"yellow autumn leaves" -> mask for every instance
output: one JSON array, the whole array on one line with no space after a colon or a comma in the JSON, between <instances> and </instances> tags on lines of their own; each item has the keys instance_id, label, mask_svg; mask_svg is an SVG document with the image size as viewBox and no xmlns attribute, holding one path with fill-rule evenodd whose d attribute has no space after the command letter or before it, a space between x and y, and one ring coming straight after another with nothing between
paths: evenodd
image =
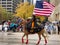
<instances>
[{"instance_id":1,"label":"yellow autumn leaves","mask_svg":"<svg viewBox=\"0 0 60 45\"><path fill-rule=\"evenodd\" d=\"M34 5L30 4L27 2L19 4L18 5L16 9L16 13L15 16L21 17L22 18L27 19L27 18L32 16L34 8ZM44 16L43 16L36 16L39 17L42 22L45 18Z\"/></svg>"},{"instance_id":2,"label":"yellow autumn leaves","mask_svg":"<svg viewBox=\"0 0 60 45\"><path fill-rule=\"evenodd\" d=\"M25 3L23 3L19 4L16 10L16 16L21 17L25 19L31 16L32 16L33 10L34 8L35 7L27 2Z\"/></svg>"}]
</instances>

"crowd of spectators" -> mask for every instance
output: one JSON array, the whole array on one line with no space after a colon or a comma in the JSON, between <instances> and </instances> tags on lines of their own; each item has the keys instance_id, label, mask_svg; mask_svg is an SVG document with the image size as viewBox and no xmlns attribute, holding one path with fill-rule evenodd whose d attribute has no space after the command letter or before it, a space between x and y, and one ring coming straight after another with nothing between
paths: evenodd
<instances>
[{"instance_id":1,"label":"crowd of spectators","mask_svg":"<svg viewBox=\"0 0 60 45\"><path fill-rule=\"evenodd\" d=\"M59 34L60 30L60 21L56 22L46 22L45 26L45 30L50 34L55 34L53 33Z\"/></svg>"},{"instance_id":2,"label":"crowd of spectators","mask_svg":"<svg viewBox=\"0 0 60 45\"><path fill-rule=\"evenodd\" d=\"M16 29L12 30L14 32L19 31L23 31L23 29L22 25L20 25L22 21L21 18L17 17L19 18L14 18L10 20L5 21L7 20L5 20L0 23L0 31L11 31L11 29L9 28L13 27ZM56 22L52 23L54 22L46 22L44 28L49 34L55 34L53 33L59 34L60 30L60 21Z\"/></svg>"}]
</instances>

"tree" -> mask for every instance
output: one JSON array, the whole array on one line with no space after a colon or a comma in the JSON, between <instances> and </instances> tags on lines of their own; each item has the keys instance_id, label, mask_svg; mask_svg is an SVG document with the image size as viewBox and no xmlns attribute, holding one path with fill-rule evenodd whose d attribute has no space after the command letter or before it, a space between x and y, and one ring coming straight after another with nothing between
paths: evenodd
<instances>
[{"instance_id":1,"label":"tree","mask_svg":"<svg viewBox=\"0 0 60 45\"><path fill-rule=\"evenodd\" d=\"M47 18L46 16L37 16L35 17L40 18L40 20L42 23L45 19L47 21L46 17Z\"/></svg>"},{"instance_id":2,"label":"tree","mask_svg":"<svg viewBox=\"0 0 60 45\"><path fill-rule=\"evenodd\" d=\"M12 13L6 11L6 9L4 9L0 4L0 18L1 16L0 21L5 20L7 20L12 17Z\"/></svg>"},{"instance_id":3,"label":"tree","mask_svg":"<svg viewBox=\"0 0 60 45\"><path fill-rule=\"evenodd\" d=\"M34 7L34 5L32 5L27 2L25 3L18 4L16 11L16 14L15 15L19 17L21 17L25 19L32 16ZM37 16L35 17L39 17L41 21L41 22L45 20L46 19L45 16Z\"/></svg>"},{"instance_id":4,"label":"tree","mask_svg":"<svg viewBox=\"0 0 60 45\"><path fill-rule=\"evenodd\" d=\"M31 16L32 16L33 10L34 8L35 7L27 2L26 3L22 3L17 6L16 12L16 16L21 17L25 19Z\"/></svg>"}]
</instances>

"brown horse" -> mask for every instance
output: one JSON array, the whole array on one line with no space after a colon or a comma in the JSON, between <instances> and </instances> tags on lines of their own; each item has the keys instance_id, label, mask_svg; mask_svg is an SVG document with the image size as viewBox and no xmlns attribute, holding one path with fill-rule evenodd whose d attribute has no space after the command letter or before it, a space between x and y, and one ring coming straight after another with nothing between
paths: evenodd
<instances>
[{"instance_id":1,"label":"brown horse","mask_svg":"<svg viewBox=\"0 0 60 45\"><path fill-rule=\"evenodd\" d=\"M22 23L23 21L22 25L23 23L23 30L24 34L22 38L22 43L24 43L24 39L23 39L26 35L27 41L26 39L26 44L28 44L28 35L32 33L28 32L25 26L26 26L27 21L23 20ZM47 40L45 35L44 34L45 32L44 27L41 31L37 32L39 39L36 45L38 45L39 44L41 39L41 34L44 38L45 40L45 45L47 44ZM34 34L35 34L35 33L34 32Z\"/></svg>"}]
</instances>

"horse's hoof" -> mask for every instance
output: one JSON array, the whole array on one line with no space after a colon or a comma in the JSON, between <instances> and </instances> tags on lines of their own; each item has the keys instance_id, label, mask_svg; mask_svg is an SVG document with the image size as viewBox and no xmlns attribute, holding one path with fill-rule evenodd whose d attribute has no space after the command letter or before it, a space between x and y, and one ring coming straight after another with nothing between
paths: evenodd
<instances>
[{"instance_id":1,"label":"horse's hoof","mask_svg":"<svg viewBox=\"0 0 60 45\"><path fill-rule=\"evenodd\" d=\"M24 43L23 37L22 39L22 43Z\"/></svg>"},{"instance_id":2,"label":"horse's hoof","mask_svg":"<svg viewBox=\"0 0 60 45\"><path fill-rule=\"evenodd\" d=\"M38 45L40 44L35 44Z\"/></svg>"},{"instance_id":3,"label":"horse's hoof","mask_svg":"<svg viewBox=\"0 0 60 45\"><path fill-rule=\"evenodd\" d=\"M46 45L48 44L43 44Z\"/></svg>"},{"instance_id":4,"label":"horse's hoof","mask_svg":"<svg viewBox=\"0 0 60 45\"><path fill-rule=\"evenodd\" d=\"M47 43L43 44L46 45L47 45Z\"/></svg>"},{"instance_id":5,"label":"horse's hoof","mask_svg":"<svg viewBox=\"0 0 60 45\"><path fill-rule=\"evenodd\" d=\"M24 43L24 41L21 42Z\"/></svg>"},{"instance_id":6,"label":"horse's hoof","mask_svg":"<svg viewBox=\"0 0 60 45\"><path fill-rule=\"evenodd\" d=\"M47 40L45 40L45 44L47 44Z\"/></svg>"},{"instance_id":7,"label":"horse's hoof","mask_svg":"<svg viewBox=\"0 0 60 45\"><path fill-rule=\"evenodd\" d=\"M28 44L28 42L25 43Z\"/></svg>"}]
</instances>

